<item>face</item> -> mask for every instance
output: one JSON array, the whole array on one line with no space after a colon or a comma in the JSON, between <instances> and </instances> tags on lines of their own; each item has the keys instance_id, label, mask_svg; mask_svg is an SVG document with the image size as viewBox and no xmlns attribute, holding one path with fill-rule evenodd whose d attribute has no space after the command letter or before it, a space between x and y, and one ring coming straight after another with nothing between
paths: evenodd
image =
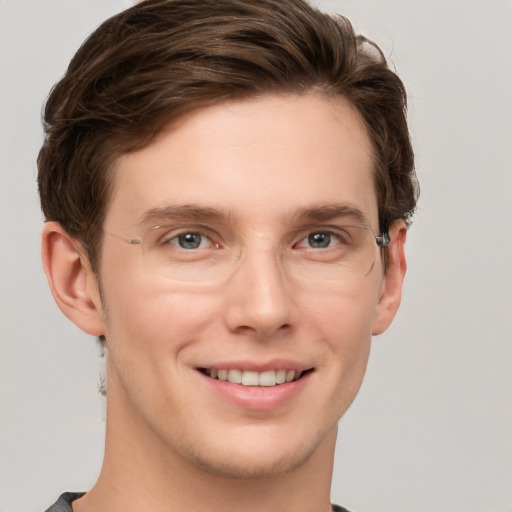
<instances>
[{"instance_id":1,"label":"face","mask_svg":"<svg viewBox=\"0 0 512 512\"><path fill-rule=\"evenodd\" d=\"M325 240L313 242L310 233L323 235L340 225L364 222L377 233L378 223L370 144L359 115L345 101L309 96L275 96L214 106L195 113L165 130L152 145L118 160L115 170L115 189L106 219L100 270L107 355L109 424L120 436L158 447L159 452L227 475L260 475L291 471L334 440L337 422L351 403L360 386L368 358L371 336L376 327L385 282L380 255L367 275L355 280L309 279L289 270L288 259L309 257L309 251L323 250ZM169 246L192 265L227 255L218 273L209 268L207 280L175 279L161 271L150 253L168 231ZM339 239L332 234L327 247L337 246Z\"/></svg>"}]
</instances>

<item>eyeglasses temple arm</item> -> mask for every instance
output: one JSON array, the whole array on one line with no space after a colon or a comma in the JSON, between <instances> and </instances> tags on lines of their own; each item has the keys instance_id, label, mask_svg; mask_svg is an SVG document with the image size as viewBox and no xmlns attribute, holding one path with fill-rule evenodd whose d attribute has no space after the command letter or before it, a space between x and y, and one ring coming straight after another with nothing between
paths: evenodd
<instances>
[{"instance_id":1,"label":"eyeglasses temple arm","mask_svg":"<svg viewBox=\"0 0 512 512\"><path fill-rule=\"evenodd\" d=\"M381 233L383 234L375 235L375 239L378 246L383 247L388 245L391 241L391 239L389 233L385 232Z\"/></svg>"}]
</instances>

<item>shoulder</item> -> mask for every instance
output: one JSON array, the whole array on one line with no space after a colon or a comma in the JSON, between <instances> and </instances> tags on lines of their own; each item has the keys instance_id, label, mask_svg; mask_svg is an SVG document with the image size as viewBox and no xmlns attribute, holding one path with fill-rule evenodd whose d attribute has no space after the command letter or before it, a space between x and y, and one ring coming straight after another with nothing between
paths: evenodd
<instances>
[{"instance_id":1,"label":"shoulder","mask_svg":"<svg viewBox=\"0 0 512 512\"><path fill-rule=\"evenodd\" d=\"M332 512L349 512L348 510L340 506L333 504L332 503L331 509L332 507Z\"/></svg>"},{"instance_id":2,"label":"shoulder","mask_svg":"<svg viewBox=\"0 0 512 512\"><path fill-rule=\"evenodd\" d=\"M85 493L68 492L62 494L56 502L44 512L73 512L72 506L72 502L77 499L83 496Z\"/></svg>"}]
</instances>

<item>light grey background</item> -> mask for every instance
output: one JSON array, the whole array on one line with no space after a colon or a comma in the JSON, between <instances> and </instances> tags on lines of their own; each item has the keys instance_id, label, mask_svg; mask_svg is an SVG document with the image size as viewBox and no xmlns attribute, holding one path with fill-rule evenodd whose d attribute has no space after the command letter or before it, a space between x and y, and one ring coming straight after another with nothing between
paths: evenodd
<instances>
[{"instance_id":1,"label":"light grey background","mask_svg":"<svg viewBox=\"0 0 512 512\"><path fill-rule=\"evenodd\" d=\"M349 15L357 30L378 41L409 88L411 125L422 189L420 208L408 242L409 267L402 309L389 332L375 339L367 376L358 399L342 421L333 484L333 500L361 512L512 512L512 200L512 2L504 0L427 1L325 0L318 3L326 9ZM0 0L0 220L1 224L0 369L0 512L25 512L43 510L64 490L85 490L94 483L101 464L104 423L103 400L96 394L100 365L94 340L83 334L60 314L48 291L39 258L39 235L42 223L36 191L36 155L41 142L40 108L51 86L59 78L84 37L103 19L129 5L129 0Z\"/></svg>"}]
</instances>

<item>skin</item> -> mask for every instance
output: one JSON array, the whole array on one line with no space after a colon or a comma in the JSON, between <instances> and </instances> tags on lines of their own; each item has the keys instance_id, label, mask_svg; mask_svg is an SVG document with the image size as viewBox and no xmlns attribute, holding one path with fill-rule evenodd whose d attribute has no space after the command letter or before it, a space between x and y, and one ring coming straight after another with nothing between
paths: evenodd
<instances>
[{"instance_id":1,"label":"skin","mask_svg":"<svg viewBox=\"0 0 512 512\"><path fill-rule=\"evenodd\" d=\"M377 203L373 184L371 146L359 114L345 101L312 94L301 96L269 96L249 101L216 105L192 114L166 128L154 143L122 158L116 164L114 192L107 212L100 267L101 297L98 280L77 245L56 223L46 223L43 234L43 262L52 291L61 310L85 332L107 336L107 428L104 466L95 488L74 504L75 512L110 510L260 510L329 511L330 487L337 423L354 399L364 377L372 336L385 331L398 309L405 270L404 246L407 229L401 220L392 227L386 275L379 257L369 274L355 281L310 281L287 274L275 254L289 246L289 233L297 228L296 212L317 206L347 205L361 211L376 234L378 230ZM141 245L128 245L119 238L136 238L144 231L143 214L156 208L190 204L223 210L225 218L201 220L217 232L229 233L243 250L236 271L221 283L175 282L148 271ZM239 404L214 389L197 367L219 367L241 361L248 364L277 364L286 360L313 369L297 393L271 408Z\"/></svg>"}]
</instances>

